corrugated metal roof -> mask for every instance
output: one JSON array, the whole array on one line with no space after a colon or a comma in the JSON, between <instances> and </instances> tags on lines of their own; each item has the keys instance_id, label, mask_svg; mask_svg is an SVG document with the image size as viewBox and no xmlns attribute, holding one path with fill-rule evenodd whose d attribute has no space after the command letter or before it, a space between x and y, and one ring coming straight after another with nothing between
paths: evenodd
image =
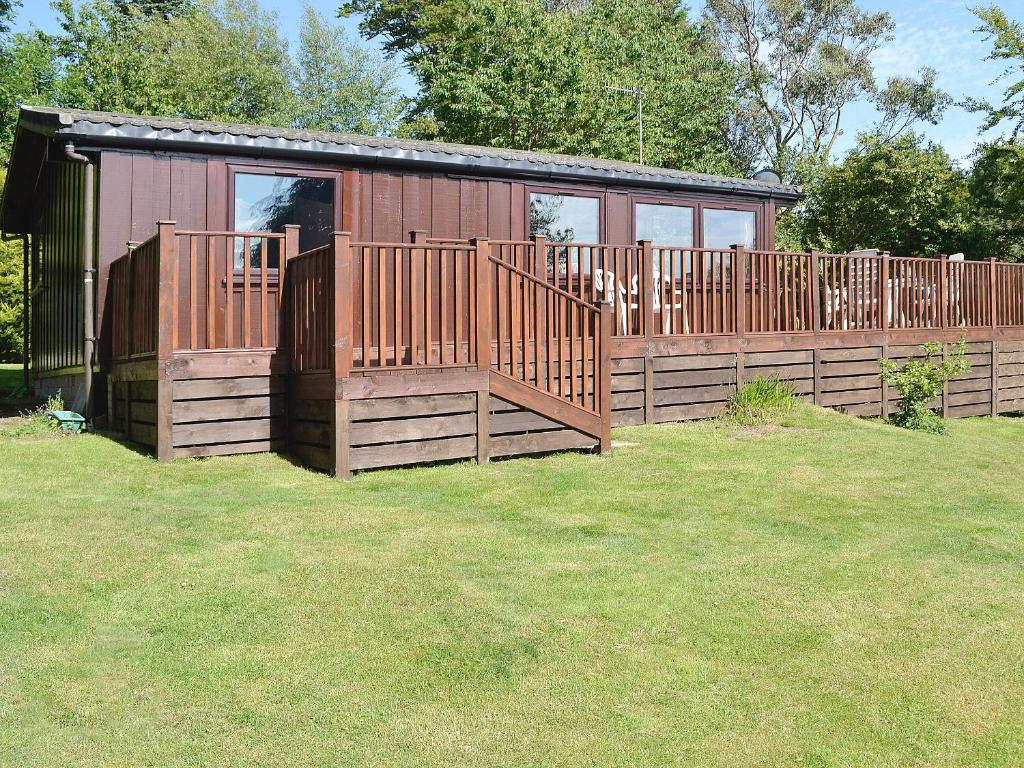
<instances>
[{"instance_id":1,"label":"corrugated metal roof","mask_svg":"<svg viewBox=\"0 0 1024 768\"><path fill-rule=\"evenodd\" d=\"M263 155L329 155L371 164L420 165L463 172L500 173L520 176L739 193L792 201L800 196L797 186L654 167L621 161L480 146L291 129L194 120L43 107L22 107L19 122L28 130L109 144L134 145L186 145L190 148Z\"/></svg>"}]
</instances>

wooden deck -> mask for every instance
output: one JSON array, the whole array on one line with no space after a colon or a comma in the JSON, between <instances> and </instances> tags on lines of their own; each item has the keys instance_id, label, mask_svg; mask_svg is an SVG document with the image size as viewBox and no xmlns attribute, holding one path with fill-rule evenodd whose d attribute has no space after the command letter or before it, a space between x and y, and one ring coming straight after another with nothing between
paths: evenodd
<instances>
[{"instance_id":1,"label":"wooden deck","mask_svg":"<svg viewBox=\"0 0 1024 768\"><path fill-rule=\"evenodd\" d=\"M161 221L158 234L112 264L109 412L113 427L153 448L158 458L285 450L310 466L344 476L355 470L454 459L488 459L566 449L609 449L611 426L703 418L716 415L739 384L759 374L779 374L810 401L861 415L885 415L896 400L878 378L878 359L910 357L924 341L953 342L966 335L972 371L949 383L938 405L950 417L1024 411L1024 265L859 255L661 248L648 241L628 246L475 240L434 241L414 232L409 243L352 243L346 233L336 233L325 247L299 255L294 226L281 233L194 232Z\"/></svg>"}]
</instances>

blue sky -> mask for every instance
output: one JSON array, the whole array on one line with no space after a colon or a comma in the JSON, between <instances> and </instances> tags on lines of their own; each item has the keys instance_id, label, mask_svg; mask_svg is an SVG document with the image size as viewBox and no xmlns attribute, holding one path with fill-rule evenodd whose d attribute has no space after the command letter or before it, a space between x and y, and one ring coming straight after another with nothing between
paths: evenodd
<instances>
[{"instance_id":1,"label":"blue sky","mask_svg":"<svg viewBox=\"0 0 1024 768\"><path fill-rule=\"evenodd\" d=\"M895 38L882 47L875 56L876 75L881 82L890 76L915 74L923 66L933 66L939 73L939 85L958 100L967 97L998 99L1004 86L991 84L1003 69L999 63L983 60L990 48L979 35L971 31L977 23L963 0L861 0L861 6L868 10L887 10L896 22ZM967 159L977 141L981 118L954 106L939 126L927 126L924 131L929 138L942 144L954 157ZM839 143L840 152L849 147L858 128L871 124L876 114L870 104L857 104L848 108L843 120L844 134ZM54 24L48 0L24 0L23 8L17 20L17 27L24 30L32 25L51 30ZM282 27L291 39L295 39L303 5L301 0L260 0L263 6L278 12ZM1002 6L1013 18L1024 18L1024 0L1003 0ZM332 18L341 0L311 0L311 4ZM348 19L341 22L353 35L357 34L357 19ZM405 88L412 89L415 83L407 77L402 80ZM689 0L690 7L700 7L700 1Z\"/></svg>"}]
</instances>

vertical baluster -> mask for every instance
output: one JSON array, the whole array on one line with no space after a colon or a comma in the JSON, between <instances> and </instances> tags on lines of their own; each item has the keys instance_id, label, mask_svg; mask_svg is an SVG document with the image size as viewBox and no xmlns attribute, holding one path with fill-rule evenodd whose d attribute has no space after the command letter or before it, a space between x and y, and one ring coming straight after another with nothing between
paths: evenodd
<instances>
[{"instance_id":1,"label":"vertical baluster","mask_svg":"<svg viewBox=\"0 0 1024 768\"><path fill-rule=\"evenodd\" d=\"M433 277L432 258L434 249L428 247L423 250L424 280L424 317L423 321L424 333L424 355L425 365L430 366L433 361L433 343L432 339L433 327L433 310L432 289Z\"/></svg>"},{"instance_id":2,"label":"vertical baluster","mask_svg":"<svg viewBox=\"0 0 1024 768\"><path fill-rule=\"evenodd\" d=\"M404 307L405 295L404 286L405 278L406 256L407 250L402 247L394 249L394 285L393 298L394 306L393 311L394 333L394 365L403 366L405 359L403 343Z\"/></svg>"}]
</instances>

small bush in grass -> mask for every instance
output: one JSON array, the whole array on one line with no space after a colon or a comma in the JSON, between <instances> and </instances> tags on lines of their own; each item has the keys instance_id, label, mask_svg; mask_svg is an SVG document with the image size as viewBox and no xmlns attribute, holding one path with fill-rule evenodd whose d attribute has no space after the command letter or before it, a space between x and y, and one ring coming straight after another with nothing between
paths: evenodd
<instances>
[{"instance_id":1,"label":"small bush in grass","mask_svg":"<svg viewBox=\"0 0 1024 768\"><path fill-rule=\"evenodd\" d=\"M754 379L747 382L729 397L724 415L727 420L743 426L753 426L774 423L793 410L795 401L794 397L795 389L791 383L780 380L777 375L766 377L759 375Z\"/></svg>"},{"instance_id":2,"label":"small bush in grass","mask_svg":"<svg viewBox=\"0 0 1024 768\"><path fill-rule=\"evenodd\" d=\"M925 355L924 359L911 359L900 369L893 360L885 359L880 360L880 374L882 381L896 388L902 395L897 413L891 418L891 422L900 427L938 434L944 433L944 420L927 406L942 394L945 381L970 370L971 364L965 359L966 340L962 337L941 362L935 362L935 358L942 354L942 345L938 343L927 343L922 346Z\"/></svg>"},{"instance_id":3,"label":"small bush in grass","mask_svg":"<svg viewBox=\"0 0 1024 768\"><path fill-rule=\"evenodd\" d=\"M60 432L58 422L49 416L49 412L65 410L62 393L59 389L55 394L49 397L45 403L32 410L21 412L22 421L16 425L0 431L0 436L12 438L25 437L53 434L65 434Z\"/></svg>"}]
</instances>

